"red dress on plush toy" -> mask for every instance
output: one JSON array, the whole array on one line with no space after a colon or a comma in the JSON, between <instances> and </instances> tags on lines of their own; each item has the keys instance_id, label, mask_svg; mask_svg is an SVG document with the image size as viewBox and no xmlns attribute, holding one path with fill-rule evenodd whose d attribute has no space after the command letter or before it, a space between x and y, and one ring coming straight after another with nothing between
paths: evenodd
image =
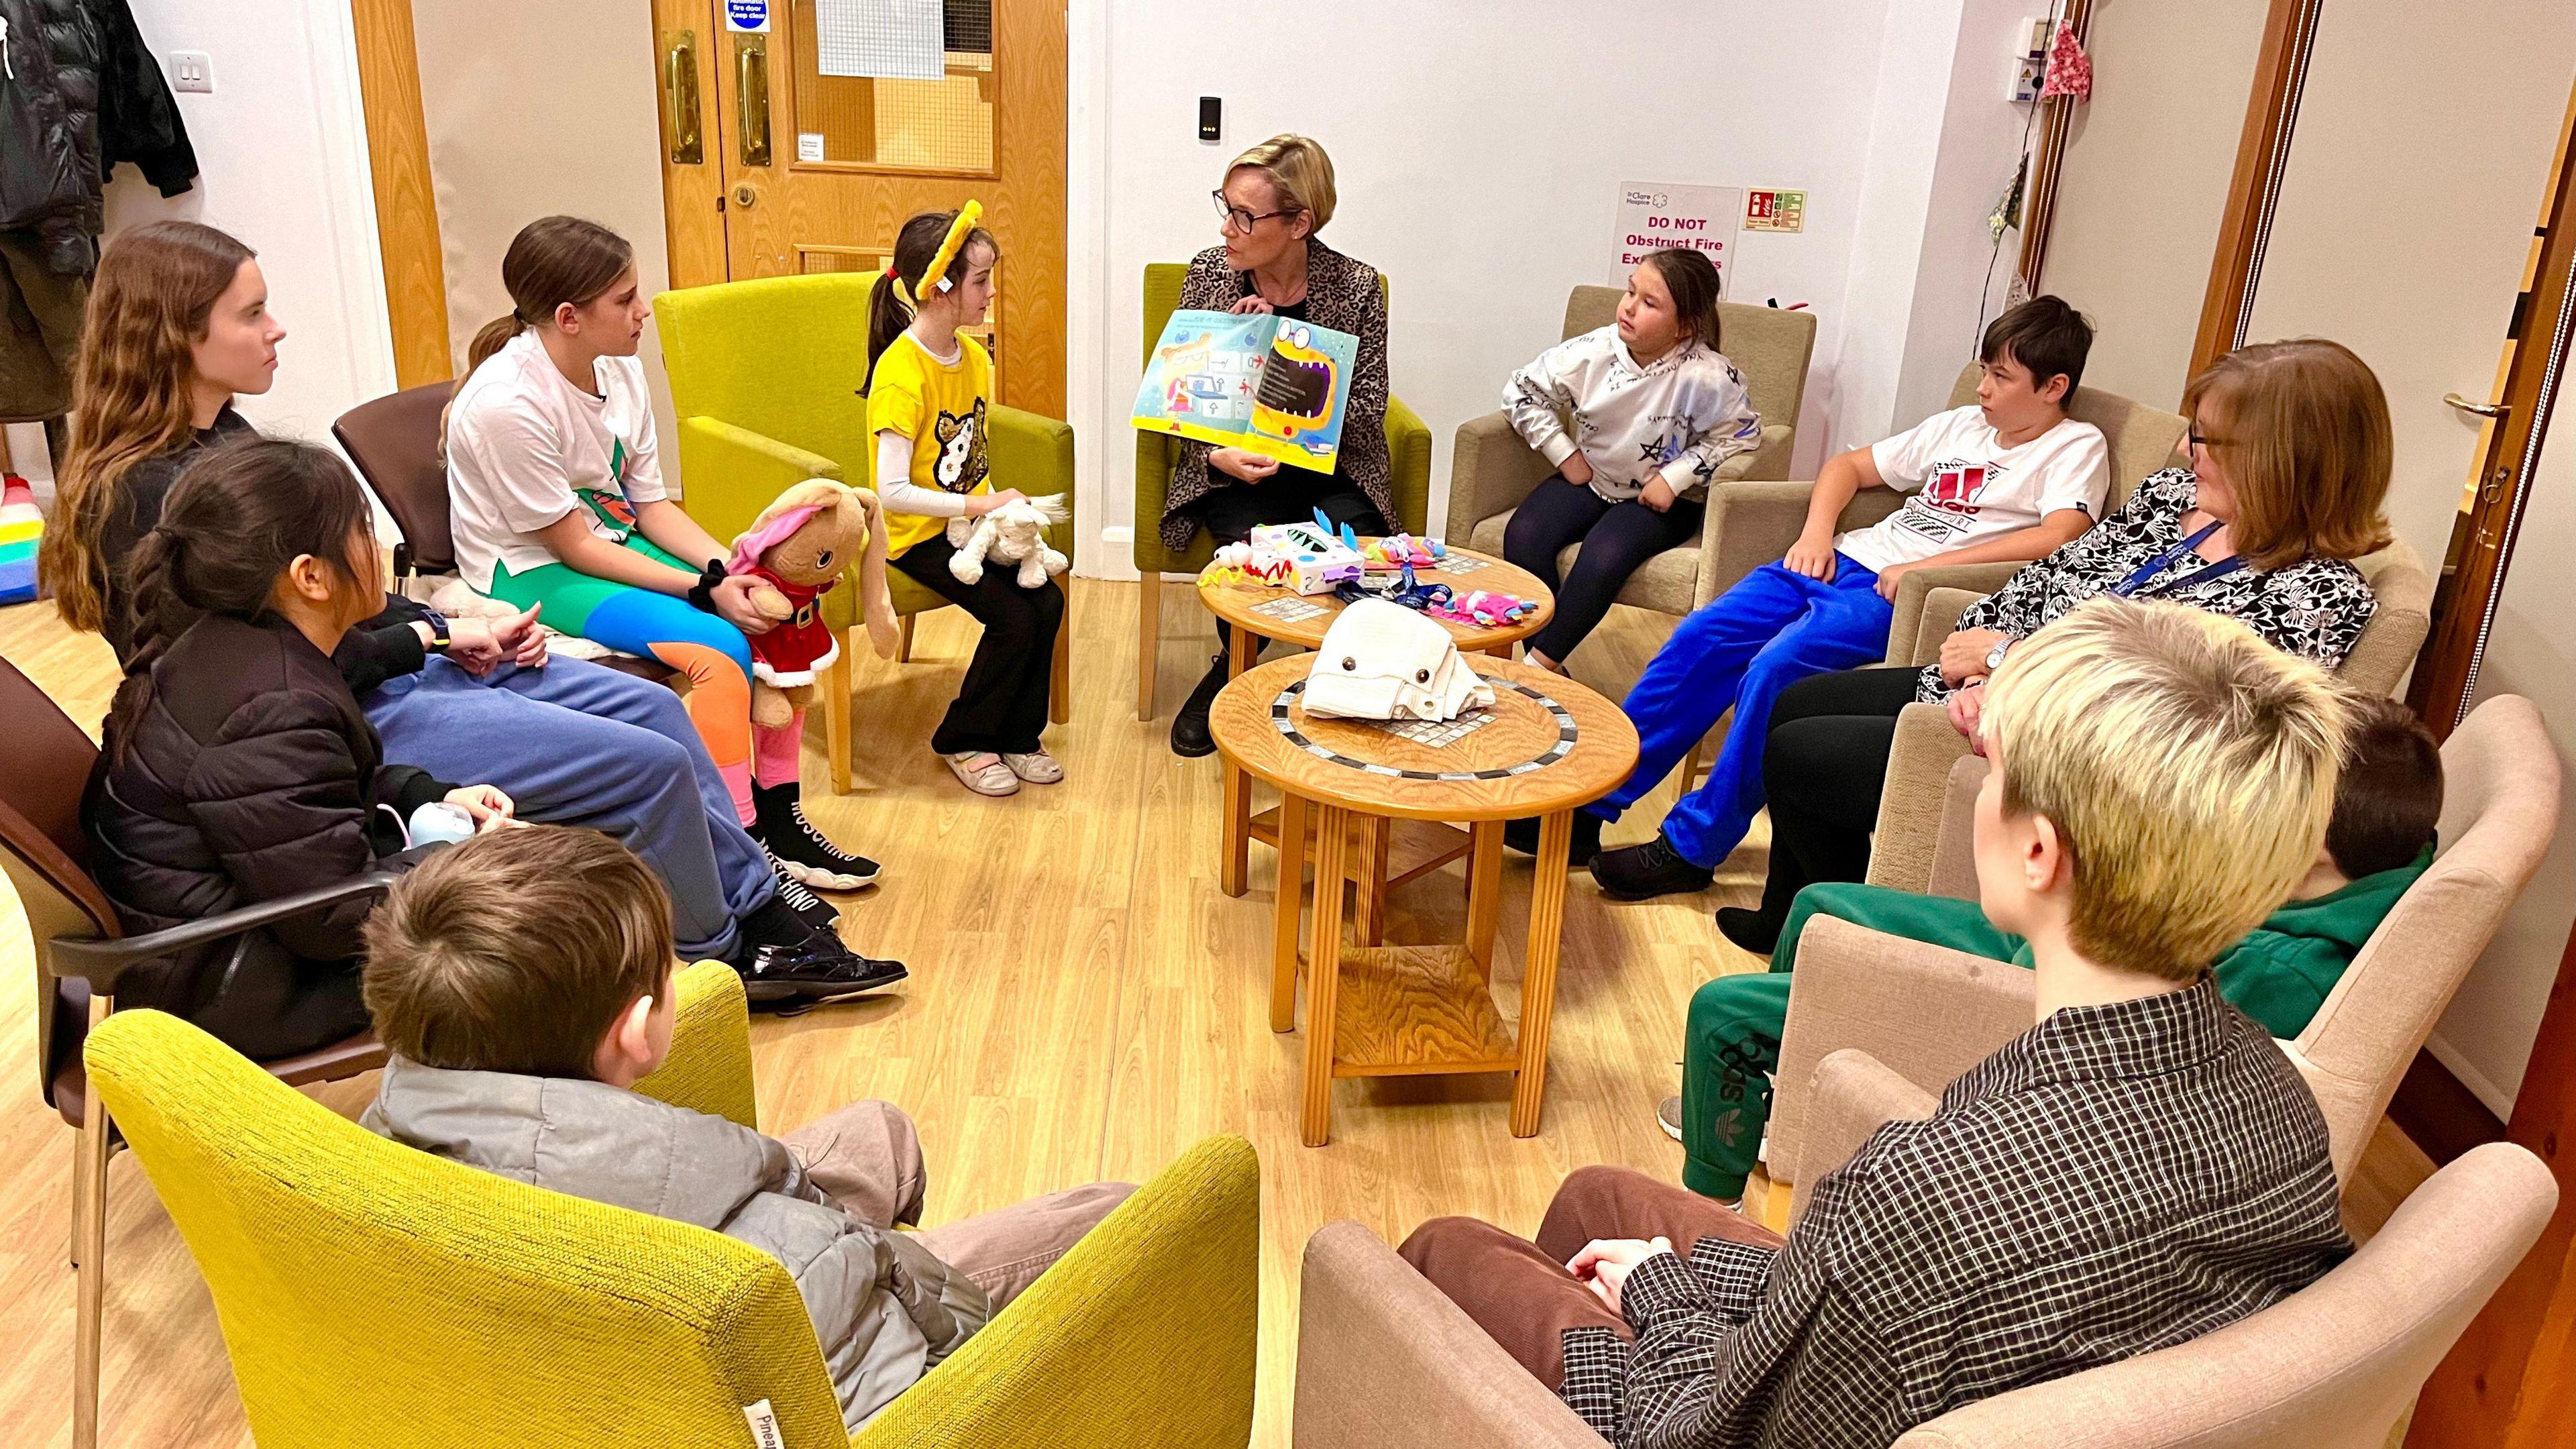
<instances>
[{"instance_id":1,"label":"red dress on plush toy","mask_svg":"<svg viewBox=\"0 0 2576 1449\"><path fill-rule=\"evenodd\" d=\"M757 679L783 688L814 683L816 673L837 661L839 648L835 634L822 620L817 601L838 583L837 577L817 583L797 583L756 562L729 570L762 579L785 596L794 612L765 633L748 636Z\"/></svg>"}]
</instances>

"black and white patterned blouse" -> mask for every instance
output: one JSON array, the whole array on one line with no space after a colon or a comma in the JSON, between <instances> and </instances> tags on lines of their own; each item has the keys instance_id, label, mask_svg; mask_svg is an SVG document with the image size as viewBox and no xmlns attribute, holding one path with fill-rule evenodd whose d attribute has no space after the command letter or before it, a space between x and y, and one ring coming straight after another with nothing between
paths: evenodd
<instances>
[{"instance_id":1,"label":"black and white patterned blouse","mask_svg":"<svg viewBox=\"0 0 2576 1449\"><path fill-rule=\"evenodd\" d=\"M1993 629L2023 639L2085 601L2105 593L2186 537L2181 520L2196 505L2197 481L2191 470L2173 467L2148 477L2127 502L2090 530L2014 574L2001 589L1971 605L1959 618L1956 629ZM2311 558L2268 572L2249 567L2176 589L2170 583L2189 579L2198 566L2187 561L2145 585L2135 597L2171 600L2240 620L2277 648L2331 669L2338 668L2374 612L2377 603L2366 577L2349 561ZM1936 664L1923 669L1917 699L1938 704L1952 693Z\"/></svg>"},{"instance_id":2,"label":"black and white patterned blouse","mask_svg":"<svg viewBox=\"0 0 2576 1449\"><path fill-rule=\"evenodd\" d=\"M2115 1004L2062 1009L1954 1081L1932 1119L1883 1124L1845 1167L1825 1177L1783 1248L1772 1250L1702 1236L1688 1262L1666 1253L1644 1259L1624 1281L1621 1310L1638 1333L1633 1345L1600 1327L1565 1331L1563 1398L1595 1429L1621 1449L1882 1449L1912 1428L1973 1401L2183 1342L2256 1312L2316 1280L2349 1254L2325 1123L2307 1087L2267 1032L2226 1003L2209 975L2188 989Z\"/></svg>"}]
</instances>

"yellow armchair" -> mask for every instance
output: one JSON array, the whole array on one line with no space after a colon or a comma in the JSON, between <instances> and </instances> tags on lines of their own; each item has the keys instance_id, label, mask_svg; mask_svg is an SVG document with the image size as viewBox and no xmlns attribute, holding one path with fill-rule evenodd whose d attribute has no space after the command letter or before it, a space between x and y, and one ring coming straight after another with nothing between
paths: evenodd
<instances>
[{"instance_id":1,"label":"yellow armchair","mask_svg":"<svg viewBox=\"0 0 2576 1449\"><path fill-rule=\"evenodd\" d=\"M1132 556L1139 573L1138 719L1153 719L1163 573L1196 573L1213 559L1215 543L1202 529L1193 535L1187 548L1176 552L1164 547L1159 531L1170 475L1177 459L1177 440L1166 434L1136 431L1135 499ZM1395 524L1418 535L1426 529L1433 438L1427 425L1400 399L1389 395L1385 423L1391 457L1391 487L1398 514ZM1145 266L1142 291L1143 345L1147 357L1178 303L1188 266L1180 263L1152 263Z\"/></svg>"},{"instance_id":2,"label":"yellow armchair","mask_svg":"<svg viewBox=\"0 0 2576 1449\"><path fill-rule=\"evenodd\" d=\"M871 487L874 452L865 424L868 296L878 274L871 272L776 277L664 292L653 303L678 422L677 447L685 510L720 541L731 541L786 486L815 476ZM1054 547L1073 555L1074 430L1065 422L998 405L990 414L990 456L997 483L1033 496L1063 494L1069 515L1048 534ZM847 714L858 607L855 586L836 589L823 598L824 619L841 639L842 654L823 686L832 788L848 790L850 741ZM900 658L909 660L914 615L947 605L943 598L899 572L889 572L889 593L900 623ZM1058 635L1052 717L1060 724L1068 718L1070 622Z\"/></svg>"},{"instance_id":3,"label":"yellow armchair","mask_svg":"<svg viewBox=\"0 0 2576 1449\"><path fill-rule=\"evenodd\" d=\"M782 1265L716 1232L548 1192L382 1140L285 1086L193 1026L156 1011L115 1013L84 1043L89 1072L208 1280L253 1434L266 1449L359 1444L399 1449L466 1444L554 1449L636 1444L736 1449L750 1442L745 1409L765 1403L788 1447L850 1444L804 1308ZM1192 1148L1109 1217L995 1321L868 1425L857 1445L1241 1448L1250 1434L1257 1311L1258 1166L1247 1142L1214 1137ZM739 982L725 966L706 962L682 972L672 1058L638 1089L749 1124L753 1102L747 1020Z\"/></svg>"}]
</instances>

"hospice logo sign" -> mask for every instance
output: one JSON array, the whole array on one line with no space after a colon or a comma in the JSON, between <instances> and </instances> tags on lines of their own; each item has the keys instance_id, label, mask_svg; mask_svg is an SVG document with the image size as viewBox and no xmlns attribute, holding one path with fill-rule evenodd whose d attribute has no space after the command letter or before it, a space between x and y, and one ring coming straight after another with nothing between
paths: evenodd
<instances>
[{"instance_id":1,"label":"hospice logo sign","mask_svg":"<svg viewBox=\"0 0 2576 1449\"><path fill-rule=\"evenodd\" d=\"M1616 193L1609 284L1624 287L1630 274L1649 252L1672 246L1704 253L1718 271L1722 297L1730 290L1744 195L1741 188L1623 181Z\"/></svg>"}]
</instances>

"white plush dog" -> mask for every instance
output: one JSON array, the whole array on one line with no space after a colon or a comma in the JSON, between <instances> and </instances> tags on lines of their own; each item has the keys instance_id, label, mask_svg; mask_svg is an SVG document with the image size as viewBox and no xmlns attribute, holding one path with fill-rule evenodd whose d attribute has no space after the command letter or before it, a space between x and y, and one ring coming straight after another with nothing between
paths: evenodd
<instances>
[{"instance_id":1,"label":"white plush dog","mask_svg":"<svg viewBox=\"0 0 2576 1449\"><path fill-rule=\"evenodd\" d=\"M1034 589L1069 568L1069 558L1048 546L1044 530L1068 517L1068 509L1061 494L1007 503L977 518L957 517L948 522L945 536L955 552L950 561L950 572L963 583L975 584L983 577L987 558L1002 564L1017 564L1017 584L1024 589Z\"/></svg>"}]
</instances>

